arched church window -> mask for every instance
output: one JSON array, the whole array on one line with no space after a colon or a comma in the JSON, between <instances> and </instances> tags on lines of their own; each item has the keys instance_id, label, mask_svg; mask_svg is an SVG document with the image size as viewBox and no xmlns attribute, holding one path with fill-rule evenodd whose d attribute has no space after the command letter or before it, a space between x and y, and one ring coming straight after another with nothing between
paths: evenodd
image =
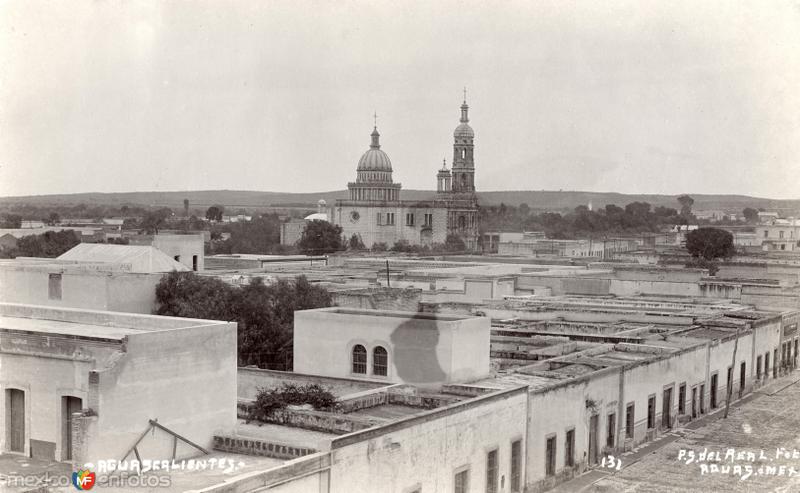
<instances>
[{"instance_id":1,"label":"arched church window","mask_svg":"<svg viewBox=\"0 0 800 493\"><path fill-rule=\"evenodd\" d=\"M461 157L463 160L466 156L466 149L462 149L461 152Z\"/></svg>"},{"instance_id":2,"label":"arched church window","mask_svg":"<svg viewBox=\"0 0 800 493\"><path fill-rule=\"evenodd\" d=\"M466 226L466 220L465 216L459 216L458 219L458 225L459 229L464 229Z\"/></svg>"},{"instance_id":3,"label":"arched church window","mask_svg":"<svg viewBox=\"0 0 800 493\"><path fill-rule=\"evenodd\" d=\"M366 374L367 364L367 352L364 346L360 345L354 345L352 352L352 372L360 374Z\"/></svg>"}]
</instances>

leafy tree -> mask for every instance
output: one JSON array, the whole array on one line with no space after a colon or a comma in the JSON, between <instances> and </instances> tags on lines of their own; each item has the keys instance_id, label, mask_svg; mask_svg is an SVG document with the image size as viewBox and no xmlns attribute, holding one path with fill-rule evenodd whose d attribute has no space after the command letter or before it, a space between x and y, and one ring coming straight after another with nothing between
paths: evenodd
<instances>
[{"instance_id":1,"label":"leafy tree","mask_svg":"<svg viewBox=\"0 0 800 493\"><path fill-rule=\"evenodd\" d=\"M4 214L0 223L0 227L4 228L15 229L19 229L22 224L22 216L17 214L12 214Z\"/></svg>"},{"instance_id":2,"label":"leafy tree","mask_svg":"<svg viewBox=\"0 0 800 493\"><path fill-rule=\"evenodd\" d=\"M732 233L718 228L709 228L699 228L688 233L686 239L686 250L694 257L701 257L706 260L710 261L719 258L730 258L735 252Z\"/></svg>"},{"instance_id":3,"label":"leafy tree","mask_svg":"<svg viewBox=\"0 0 800 493\"><path fill-rule=\"evenodd\" d=\"M137 219L133 218L126 218L123 220L122 229L125 230L130 230L139 229L139 222Z\"/></svg>"},{"instance_id":4,"label":"leafy tree","mask_svg":"<svg viewBox=\"0 0 800 493\"><path fill-rule=\"evenodd\" d=\"M263 368L290 370L292 365L292 340L294 311L331 306L332 296L322 287L309 283L305 277L301 276L293 280L280 279L274 284L266 285L261 278L253 278L250 283L242 287L233 287L215 278L199 276L191 272L173 272L163 276L156 289L157 308L155 314L185 317L235 321L238 327L238 359L240 365L257 365Z\"/></svg>"},{"instance_id":5,"label":"leafy tree","mask_svg":"<svg viewBox=\"0 0 800 493\"><path fill-rule=\"evenodd\" d=\"M691 215L692 206L694 202L694 199L688 195L684 194L677 197L677 201L678 201L681 207L681 211L680 212L681 216L687 217Z\"/></svg>"},{"instance_id":6,"label":"leafy tree","mask_svg":"<svg viewBox=\"0 0 800 493\"><path fill-rule=\"evenodd\" d=\"M280 217L276 214L264 214L249 221L241 221L234 223L214 226L211 231L211 235L213 242L211 248L213 253L237 253L260 254L271 253L280 247ZM223 232L230 234L229 240L219 241Z\"/></svg>"},{"instance_id":7,"label":"leafy tree","mask_svg":"<svg viewBox=\"0 0 800 493\"><path fill-rule=\"evenodd\" d=\"M329 253L337 251L342 249L342 227L320 219L312 221L307 221L297 245L302 252L308 255Z\"/></svg>"},{"instance_id":8,"label":"leafy tree","mask_svg":"<svg viewBox=\"0 0 800 493\"><path fill-rule=\"evenodd\" d=\"M460 252L466 250L466 247L464 242L459 236L452 234L447 235L445 242L445 249L450 252Z\"/></svg>"},{"instance_id":9,"label":"leafy tree","mask_svg":"<svg viewBox=\"0 0 800 493\"><path fill-rule=\"evenodd\" d=\"M259 389L255 401L248 408L248 420L256 420L264 422L271 422L278 418L275 413L284 409L289 405L301 405L308 404L317 410L329 410L334 408L336 404L336 397L327 389L316 383L301 385L290 383L283 383L280 387L266 388Z\"/></svg>"},{"instance_id":10,"label":"leafy tree","mask_svg":"<svg viewBox=\"0 0 800 493\"><path fill-rule=\"evenodd\" d=\"M55 212L51 212L48 217L46 221L43 221L48 225L49 225L53 226L61 222L60 216L59 214Z\"/></svg>"},{"instance_id":11,"label":"leafy tree","mask_svg":"<svg viewBox=\"0 0 800 493\"><path fill-rule=\"evenodd\" d=\"M212 205L207 209L205 218L210 221L218 222L223 220L224 207L220 205Z\"/></svg>"},{"instance_id":12,"label":"leafy tree","mask_svg":"<svg viewBox=\"0 0 800 493\"><path fill-rule=\"evenodd\" d=\"M742 211L746 221L749 223L758 223L758 210L750 207L746 207Z\"/></svg>"},{"instance_id":13,"label":"leafy tree","mask_svg":"<svg viewBox=\"0 0 800 493\"><path fill-rule=\"evenodd\" d=\"M362 250L366 248L362 241L360 236L354 233L350 238L348 242L348 248L355 251Z\"/></svg>"},{"instance_id":14,"label":"leafy tree","mask_svg":"<svg viewBox=\"0 0 800 493\"><path fill-rule=\"evenodd\" d=\"M165 224L167 219L173 215L173 211L168 208L162 208L157 210L146 212L139 224L140 228L147 234L158 234L158 230Z\"/></svg>"},{"instance_id":15,"label":"leafy tree","mask_svg":"<svg viewBox=\"0 0 800 493\"><path fill-rule=\"evenodd\" d=\"M18 240L15 256L38 257L56 258L80 243L80 241L73 230L66 230L62 231L47 231L43 234L26 236Z\"/></svg>"}]
</instances>

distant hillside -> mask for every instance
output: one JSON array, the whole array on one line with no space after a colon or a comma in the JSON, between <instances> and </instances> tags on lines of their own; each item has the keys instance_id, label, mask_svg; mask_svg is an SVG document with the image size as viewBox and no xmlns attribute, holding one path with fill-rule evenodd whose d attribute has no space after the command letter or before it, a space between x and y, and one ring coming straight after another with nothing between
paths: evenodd
<instances>
[{"instance_id":1,"label":"distant hillside","mask_svg":"<svg viewBox=\"0 0 800 493\"><path fill-rule=\"evenodd\" d=\"M189 199L191 207L207 207L219 203L228 208L254 208L303 206L314 207L320 198L330 203L339 198L348 198L347 190L341 190L312 193L291 193L225 190L206 191L134 192L118 193L87 193L10 197L0 197L0 206L21 205L49 206L100 205L120 206L124 205L161 206L183 208L183 199ZM624 205L636 201L644 201L656 206L678 207L676 196L664 195L636 195L616 193L569 191L488 191L478 193L480 204L486 206L504 204L517 206L524 202L533 210L568 210L580 205L592 204L595 209L608 204ZM778 200L736 195L717 195L689 194L695 199L693 210L718 209L739 213L744 207L762 208L781 211L788 214L798 214L800 210L800 200ZM422 200L434 197L435 191L417 190L402 190L403 200Z\"/></svg>"}]
</instances>

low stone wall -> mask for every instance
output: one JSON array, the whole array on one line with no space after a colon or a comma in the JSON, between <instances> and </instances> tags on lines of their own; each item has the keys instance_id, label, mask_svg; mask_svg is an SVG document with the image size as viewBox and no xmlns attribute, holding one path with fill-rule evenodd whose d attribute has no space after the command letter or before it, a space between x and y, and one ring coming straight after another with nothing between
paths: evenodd
<instances>
[{"instance_id":1,"label":"low stone wall","mask_svg":"<svg viewBox=\"0 0 800 493\"><path fill-rule=\"evenodd\" d=\"M302 447L293 446L251 438L230 436L222 436L214 435L213 449L220 451L247 455L262 456L285 460L292 459L312 454L317 452L315 449Z\"/></svg>"},{"instance_id":2,"label":"low stone wall","mask_svg":"<svg viewBox=\"0 0 800 493\"><path fill-rule=\"evenodd\" d=\"M267 388L278 387L285 383L294 383L299 385L312 384L318 384L332 392L335 396L340 397L359 392L385 387L386 383L353 379L329 377L314 375L309 375L291 372L261 369L253 367L239 367L237 373L237 384L238 388L237 395L240 399L255 399L259 388Z\"/></svg>"},{"instance_id":3,"label":"low stone wall","mask_svg":"<svg viewBox=\"0 0 800 493\"><path fill-rule=\"evenodd\" d=\"M384 420L373 418L328 412L310 410L290 409L284 409L274 413L272 417L268 418L265 422L335 434L345 434L364 429L384 423ZM238 417L242 419L248 419L250 406L252 401L246 401L240 400L237 407Z\"/></svg>"}]
</instances>

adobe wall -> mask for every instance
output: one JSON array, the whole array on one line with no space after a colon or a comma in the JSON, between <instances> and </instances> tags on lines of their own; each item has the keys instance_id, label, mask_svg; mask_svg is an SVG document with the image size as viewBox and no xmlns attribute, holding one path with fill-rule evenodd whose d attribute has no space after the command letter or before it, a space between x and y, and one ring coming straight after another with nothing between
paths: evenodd
<instances>
[{"instance_id":1,"label":"adobe wall","mask_svg":"<svg viewBox=\"0 0 800 493\"><path fill-rule=\"evenodd\" d=\"M212 447L214 433L233 433L236 421L236 323L230 323L128 335L126 353L109 368L99 371L99 402L95 432L88 440L87 459L91 461L121 457L147 428L149 419L157 420L160 424L206 448ZM169 459L172 453L172 437L161 430L144 438L138 448L142 458ZM194 453L193 449L181 446L178 454Z\"/></svg>"}]
</instances>

